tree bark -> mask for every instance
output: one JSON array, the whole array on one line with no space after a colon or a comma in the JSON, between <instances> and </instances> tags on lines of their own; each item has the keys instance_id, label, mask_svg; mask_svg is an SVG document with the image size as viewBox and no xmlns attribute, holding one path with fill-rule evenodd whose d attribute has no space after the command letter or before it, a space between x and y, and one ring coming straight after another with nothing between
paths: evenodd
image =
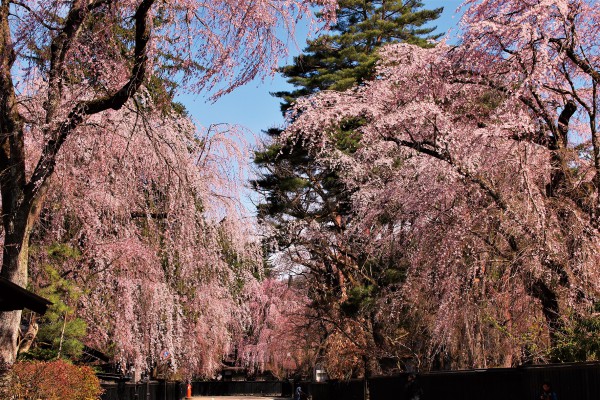
<instances>
[{"instance_id":1,"label":"tree bark","mask_svg":"<svg viewBox=\"0 0 600 400\"><path fill-rule=\"evenodd\" d=\"M542 311L548 328L551 348L555 348L558 337L558 334L563 327L559 306L558 299L555 292L539 278L527 288L529 294L540 301L542 307Z\"/></svg>"},{"instance_id":2,"label":"tree bark","mask_svg":"<svg viewBox=\"0 0 600 400\"><path fill-rule=\"evenodd\" d=\"M1 276L16 284L25 287L27 282L27 255L28 247L26 239L28 239L27 224L27 218L22 211L24 196L23 189L25 181L24 149L22 124L17 111L15 91L12 80L11 71L15 58L8 18L10 5L8 1L3 1L0 7L0 187L2 199L2 220L4 231L4 240ZM21 311L0 312L0 363L11 365L16 358L18 330L21 316Z\"/></svg>"},{"instance_id":3,"label":"tree bark","mask_svg":"<svg viewBox=\"0 0 600 400\"><path fill-rule=\"evenodd\" d=\"M39 326L37 322L37 318L36 314L32 314L32 317L29 324L28 328L26 332L21 339L18 344L18 354L22 353L26 353L30 350L31 346L37 335L39 328Z\"/></svg>"},{"instance_id":4,"label":"tree bark","mask_svg":"<svg viewBox=\"0 0 600 400\"><path fill-rule=\"evenodd\" d=\"M29 207L26 207L27 213L23 211L17 212L13 215L5 215L3 223L5 234L1 276L23 287L27 287L28 273L28 262L29 240L32 227L39 214L38 205L42 196ZM0 312L0 361L10 364L15 362L18 348L17 343L22 311ZM4 213L6 201L16 197L6 193L4 181L1 186Z\"/></svg>"}]
</instances>

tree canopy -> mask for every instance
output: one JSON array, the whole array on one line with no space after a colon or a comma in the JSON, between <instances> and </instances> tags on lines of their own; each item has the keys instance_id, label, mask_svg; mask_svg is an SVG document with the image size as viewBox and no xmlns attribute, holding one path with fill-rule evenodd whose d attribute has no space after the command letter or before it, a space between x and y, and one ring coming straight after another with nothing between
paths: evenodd
<instances>
[{"instance_id":1,"label":"tree canopy","mask_svg":"<svg viewBox=\"0 0 600 400\"><path fill-rule=\"evenodd\" d=\"M168 247L197 246L214 255L215 241L197 235L203 224L202 217L170 219L194 212L182 210L184 202L198 212L209 209L207 196L219 183L216 176L199 176L207 159L185 120L172 113L165 117L174 94L171 83L193 92L210 91L216 97L271 69L286 50L286 41L299 17L308 13L311 6L321 6L325 22L331 18L335 1L187 1L158 2L153 0L78 0L70 2L52 1L3 1L0 5L0 185L3 225L2 276L24 287L28 283L29 239L51 193L51 183L63 166L62 194L80 205L87 231L79 238L84 247L97 245L103 233L113 245L91 263L97 270L98 284L123 297L124 324L107 334L131 345L123 351L139 365L155 348L173 346L171 334L182 327L176 322L184 313L173 300L188 301L183 292L171 293L175 278L204 275L201 266L184 264L210 258L191 258L190 252L145 253L149 244L140 232L143 218L166 216L154 239ZM15 362L21 311L0 313L0 359L2 366ZM169 316L166 333L155 325L139 335L148 335L145 349L127 326L139 326L141 312ZM140 270L129 271L123 265L112 268L117 260L135 259L160 275L145 274ZM82 172L92 163L106 178L101 179ZM97 310L110 309L110 300L98 298ZM50 213L48 226L60 226L61 218ZM153 281L151 286L139 285L142 276ZM199 354L191 359L192 366L202 364ZM175 232L187 243L173 241ZM137 219L141 224L127 224L127 219ZM125 223L125 230L108 222ZM82 184L89 192L76 193ZM142 294L147 301L141 301L133 293Z\"/></svg>"},{"instance_id":2,"label":"tree canopy","mask_svg":"<svg viewBox=\"0 0 600 400\"><path fill-rule=\"evenodd\" d=\"M592 328L599 296L598 275L599 144L597 135L598 77L597 29L600 16L596 2L555 0L546 2L492 1L467 1L460 45L424 49L406 43L383 48L377 78L350 92L326 91L297 101L292 122L280 140L300 142L314 151L321 163L336 166L345 184L353 190L351 207L356 216L347 228L347 243L367 258L390 260L389 269L404 263L405 278L391 287L378 305L375 321L386 326L389 333L398 328L409 329L404 344L414 352L413 358L424 368L512 366L531 361L594 359L598 356L587 343L577 352L562 352L572 333ZM360 120L360 148L351 154L338 148L338 126L349 120ZM359 266L367 271L369 262Z\"/></svg>"}]
</instances>

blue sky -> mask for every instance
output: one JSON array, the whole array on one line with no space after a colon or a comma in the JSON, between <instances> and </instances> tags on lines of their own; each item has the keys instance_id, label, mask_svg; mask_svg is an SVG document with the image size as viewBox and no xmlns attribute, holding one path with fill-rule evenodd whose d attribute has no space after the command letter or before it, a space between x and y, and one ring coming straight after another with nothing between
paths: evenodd
<instances>
[{"instance_id":1,"label":"blue sky","mask_svg":"<svg viewBox=\"0 0 600 400\"><path fill-rule=\"evenodd\" d=\"M257 135L262 131L270 127L283 125L283 119L279 110L279 99L272 97L269 93L292 88L279 75L272 78L268 77L263 80L257 79L227 95L223 96L215 103L209 103L206 97L185 95L177 99L185 105L194 119L203 126L219 123L224 123L241 125ZM425 8L431 8L444 7L443 15L435 23L440 33L445 32L458 24L459 17L454 13L463 0L424 0ZM289 64L293 56L298 54L305 44L307 32L306 27L302 26L297 30L296 40L298 45L291 48L288 59L283 61L281 65ZM249 140L253 140L249 134Z\"/></svg>"}]
</instances>

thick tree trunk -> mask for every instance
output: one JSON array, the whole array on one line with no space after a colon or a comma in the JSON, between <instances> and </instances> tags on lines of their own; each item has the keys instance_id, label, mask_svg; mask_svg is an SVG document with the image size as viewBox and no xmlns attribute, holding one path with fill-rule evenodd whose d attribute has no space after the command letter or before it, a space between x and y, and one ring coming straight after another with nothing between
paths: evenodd
<instances>
[{"instance_id":1,"label":"thick tree trunk","mask_svg":"<svg viewBox=\"0 0 600 400\"><path fill-rule=\"evenodd\" d=\"M363 355L362 359L364 366L364 377L363 382L364 400L370 400L370 396L369 379L370 378L372 374L370 368L370 359L367 355Z\"/></svg>"},{"instance_id":2,"label":"thick tree trunk","mask_svg":"<svg viewBox=\"0 0 600 400\"><path fill-rule=\"evenodd\" d=\"M512 334L513 330L513 317L511 295L506 295L502 302L503 306L503 315L505 319L506 323L506 330ZM509 368L513 367L514 357L514 349L511 338L505 339L507 344L505 348L507 349L504 354L502 366L505 368Z\"/></svg>"},{"instance_id":3,"label":"thick tree trunk","mask_svg":"<svg viewBox=\"0 0 600 400\"><path fill-rule=\"evenodd\" d=\"M1 276L23 287L27 287L28 273L28 261L29 239L31 228L37 214L31 211L26 217L16 218L5 218L4 228L5 232L5 242L3 248L3 262ZM10 365L15 362L17 354L17 343L18 335L21 319L21 310L5 312L0 313L0 361Z\"/></svg>"},{"instance_id":4,"label":"thick tree trunk","mask_svg":"<svg viewBox=\"0 0 600 400\"><path fill-rule=\"evenodd\" d=\"M23 213L25 196L25 165L22 123L17 110L17 102L11 74L11 70L15 57L8 20L10 3L3 1L0 7L0 171L0 186L2 197L2 220L4 231L4 240L1 276L16 284L25 287L27 283L28 221L28 212ZM17 338L20 323L21 311L0 312L0 363L10 366L16 360Z\"/></svg>"},{"instance_id":5,"label":"thick tree trunk","mask_svg":"<svg viewBox=\"0 0 600 400\"><path fill-rule=\"evenodd\" d=\"M37 191L32 191L27 187L25 175L25 160L23 128L18 116L13 111L3 114L4 122L9 121L1 126L12 130L3 130L0 154L0 166L3 172L0 176L0 190L2 201L2 223L4 230L4 239L2 255L2 267L0 275L4 278L22 287L26 287L28 280L28 267L29 241L31 230L39 215L41 203L47 190L47 181L39 181ZM17 353L17 342L21 316L21 310L0 313L0 362L10 365L15 361Z\"/></svg>"},{"instance_id":6,"label":"thick tree trunk","mask_svg":"<svg viewBox=\"0 0 600 400\"><path fill-rule=\"evenodd\" d=\"M16 310L18 311L2 312L0 314L0 362L9 366L13 364L16 361L18 333L22 310Z\"/></svg>"}]
</instances>

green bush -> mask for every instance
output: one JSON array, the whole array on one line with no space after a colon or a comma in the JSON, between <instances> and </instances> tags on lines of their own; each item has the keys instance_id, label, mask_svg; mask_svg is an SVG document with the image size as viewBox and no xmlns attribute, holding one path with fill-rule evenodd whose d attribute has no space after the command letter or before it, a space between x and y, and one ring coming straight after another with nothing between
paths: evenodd
<instances>
[{"instance_id":1,"label":"green bush","mask_svg":"<svg viewBox=\"0 0 600 400\"><path fill-rule=\"evenodd\" d=\"M99 381L91 368L84 366L75 366L63 360L48 362L19 362L14 365L10 373L9 394L0 397L13 400L36 400L40 399L49 400L94 400L99 399L102 392Z\"/></svg>"}]
</instances>

